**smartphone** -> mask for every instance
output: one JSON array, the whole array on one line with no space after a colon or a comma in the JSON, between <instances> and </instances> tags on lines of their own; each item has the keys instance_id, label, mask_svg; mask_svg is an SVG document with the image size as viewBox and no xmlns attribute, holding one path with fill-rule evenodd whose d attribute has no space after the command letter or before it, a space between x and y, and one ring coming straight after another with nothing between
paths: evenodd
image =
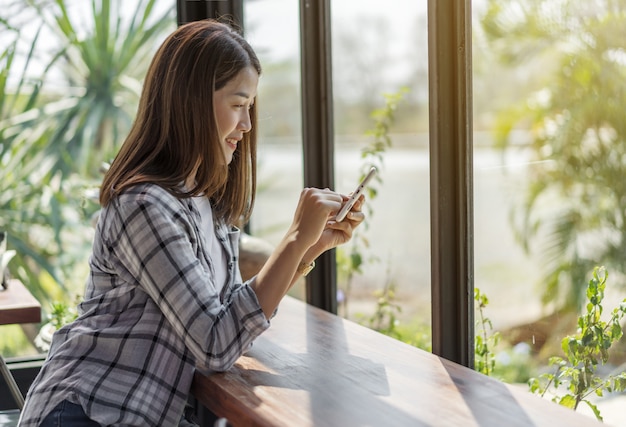
<instances>
[{"instance_id":1,"label":"smartphone","mask_svg":"<svg viewBox=\"0 0 626 427\"><path fill-rule=\"evenodd\" d=\"M377 168L372 167L368 173L360 183L354 191L349 199L342 207L336 216L336 221L339 222L343 221L348 213L350 211L365 189L367 185L377 172Z\"/></svg>"}]
</instances>

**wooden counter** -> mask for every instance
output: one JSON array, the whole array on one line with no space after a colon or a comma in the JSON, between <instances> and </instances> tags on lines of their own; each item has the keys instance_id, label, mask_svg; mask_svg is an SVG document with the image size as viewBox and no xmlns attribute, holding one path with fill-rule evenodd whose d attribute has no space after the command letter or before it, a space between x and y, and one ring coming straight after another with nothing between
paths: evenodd
<instances>
[{"instance_id":1,"label":"wooden counter","mask_svg":"<svg viewBox=\"0 0 626 427\"><path fill-rule=\"evenodd\" d=\"M234 427L257 426L305 427L309 426L332 427L368 426L385 427L420 426L455 427L479 426L502 427L525 426L564 426L571 427L604 425L591 417L577 413L518 388L506 384L467 368L393 339L287 296L282 303L270 329L257 339L251 351L242 357L230 371L206 376L196 374L191 391L197 399L218 416L227 418Z\"/></svg>"}]
</instances>

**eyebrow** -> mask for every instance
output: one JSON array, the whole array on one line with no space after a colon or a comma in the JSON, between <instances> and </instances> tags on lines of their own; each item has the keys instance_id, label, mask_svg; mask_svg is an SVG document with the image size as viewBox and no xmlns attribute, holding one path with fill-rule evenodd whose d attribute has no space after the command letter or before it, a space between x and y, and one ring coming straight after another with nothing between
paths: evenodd
<instances>
[{"instance_id":1,"label":"eyebrow","mask_svg":"<svg viewBox=\"0 0 626 427\"><path fill-rule=\"evenodd\" d=\"M248 94L243 92L237 92L232 95L242 97L248 99L249 99L252 97Z\"/></svg>"}]
</instances>

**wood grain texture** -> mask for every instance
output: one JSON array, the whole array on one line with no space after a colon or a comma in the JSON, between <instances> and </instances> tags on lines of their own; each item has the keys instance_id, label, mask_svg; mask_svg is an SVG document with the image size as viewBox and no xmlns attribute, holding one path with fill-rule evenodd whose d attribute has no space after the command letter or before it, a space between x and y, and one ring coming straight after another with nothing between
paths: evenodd
<instances>
[{"instance_id":1,"label":"wood grain texture","mask_svg":"<svg viewBox=\"0 0 626 427\"><path fill-rule=\"evenodd\" d=\"M9 280L7 288L0 291L0 325L11 324L38 323L41 321L41 308L40 304L19 280Z\"/></svg>"},{"instance_id":2,"label":"wood grain texture","mask_svg":"<svg viewBox=\"0 0 626 427\"><path fill-rule=\"evenodd\" d=\"M407 426L486 426L490 427L537 426L602 426L596 420L535 396L528 391L506 384L467 368L393 339L287 296L282 303L270 329L257 339L252 349L227 372L205 376L197 373L191 390L195 397L217 415L227 418L234 427L257 426L261 427L278 426L292 427Z\"/></svg>"}]
</instances>

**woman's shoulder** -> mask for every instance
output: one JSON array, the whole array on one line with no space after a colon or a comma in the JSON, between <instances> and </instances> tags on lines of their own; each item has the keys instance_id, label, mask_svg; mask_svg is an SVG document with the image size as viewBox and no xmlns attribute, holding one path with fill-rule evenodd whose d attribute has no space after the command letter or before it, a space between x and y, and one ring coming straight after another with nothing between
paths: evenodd
<instances>
[{"instance_id":1,"label":"woman's shoulder","mask_svg":"<svg viewBox=\"0 0 626 427\"><path fill-rule=\"evenodd\" d=\"M128 228L132 224L140 228L145 223L149 223L154 227L163 231L177 224L187 229L194 220L192 210L189 205L192 199L179 199L171 192L157 184L149 183L142 183L128 187L110 201L108 205L101 210L98 226L102 235L107 235L110 239L114 239L122 229Z\"/></svg>"},{"instance_id":2,"label":"woman's shoulder","mask_svg":"<svg viewBox=\"0 0 626 427\"><path fill-rule=\"evenodd\" d=\"M182 210L186 210L184 200L180 199L169 190L157 184L151 183L142 183L131 186L125 189L118 195L116 203L118 206L131 205L141 205L145 206L148 205L171 212L178 212Z\"/></svg>"},{"instance_id":3,"label":"woman's shoulder","mask_svg":"<svg viewBox=\"0 0 626 427\"><path fill-rule=\"evenodd\" d=\"M168 202L178 200L174 195L174 194L158 184L152 183L139 183L131 186L123 190L118 196L119 201L123 203L127 202L143 200L146 201L170 203Z\"/></svg>"}]
</instances>

